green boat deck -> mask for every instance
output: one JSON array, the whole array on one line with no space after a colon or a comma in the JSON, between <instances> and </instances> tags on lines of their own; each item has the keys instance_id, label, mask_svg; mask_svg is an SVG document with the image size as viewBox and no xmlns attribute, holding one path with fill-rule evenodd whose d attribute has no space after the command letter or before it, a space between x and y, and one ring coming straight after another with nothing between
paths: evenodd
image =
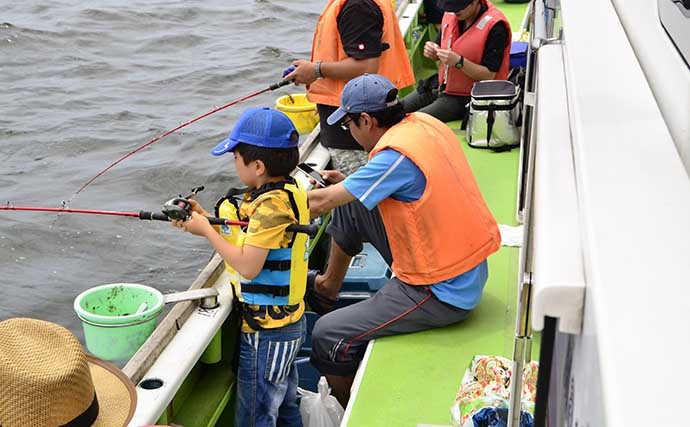
<instances>
[{"instance_id":1,"label":"green boat deck","mask_svg":"<svg viewBox=\"0 0 690 427\"><path fill-rule=\"evenodd\" d=\"M503 247L489 258L489 278L480 304L466 321L448 327L416 333L378 339L373 343L367 358L363 362L361 381L353 390L344 425L351 427L386 426L416 426L420 424L451 425L450 410L464 374L474 355L498 355L511 358L515 332L515 315L517 299L517 273L519 250L515 247ZM469 148L459 122L447 123L455 132L472 168L486 202L499 224L517 225L516 214L519 149L498 153L488 150ZM511 25L515 41L528 5L495 1L495 5L505 14ZM537 335L533 338L532 359L538 358L539 339ZM416 71L425 65L413 61Z\"/></svg>"},{"instance_id":2,"label":"green boat deck","mask_svg":"<svg viewBox=\"0 0 690 427\"><path fill-rule=\"evenodd\" d=\"M489 258L489 277L481 302L466 321L448 327L416 333L378 339L374 342L358 389L353 391L348 426L416 426L420 424L450 425L450 409L464 373L474 355L500 355L511 359L515 325L515 310L517 294L518 247L502 247ZM516 225L516 207L519 149L500 153L468 147L458 121L450 124L457 134L486 201L499 224ZM532 352L533 359L538 355L538 341L536 338Z\"/></svg>"}]
</instances>

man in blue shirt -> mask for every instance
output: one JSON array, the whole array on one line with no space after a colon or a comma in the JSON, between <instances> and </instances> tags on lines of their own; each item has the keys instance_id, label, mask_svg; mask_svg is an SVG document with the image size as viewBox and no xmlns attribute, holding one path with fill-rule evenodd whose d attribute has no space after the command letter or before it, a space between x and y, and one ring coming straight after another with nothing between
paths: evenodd
<instances>
[{"instance_id":1,"label":"man in blue shirt","mask_svg":"<svg viewBox=\"0 0 690 427\"><path fill-rule=\"evenodd\" d=\"M366 151L374 153L367 164L348 176L336 171L322 171L323 177L333 185L323 189L312 190L308 194L311 216L317 216L333 209L333 218L327 230L332 237L331 251L326 273L311 278L307 300L311 307L326 313L334 301L346 273L351 257L362 251L362 241L371 242L391 266L393 259L390 245L395 242L398 254L402 255L401 247L408 243L389 241L389 237L410 224L397 222L389 206L385 227L378 207L394 201L410 207L410 212L430 213L414 203L422 198L429 199L427 178L436 180L434 199L437 204L439 198L460 199L464 206L477 207L477 215L486 219L486 234L489 243L482 249L479 260L456 274L437 273L434 262L427 260L429 277L444 277L432 282L419 282L418 277L426 275L426 271L409 274L416 280L406 282L404 277L394 277L371 298L328 314L319 319L313 331L311 361L328 379L334 395L345 406L349 397L351 383L368 341L377 337L423 330L455 323L466 318L479 301L488 276L486 256L497 249L500 239L495 223L482 200L458 142L451 131L441 122L423 113L416 113L407 117L396 97L397 91L386 78L376 75L364 75L349 82L343 91L341 107L327 119L332 123L340 122ZM451 159L440 161L436 171L431 170L428 158L420 166L400 151L390 146L392 132L386 136L385 143L374 149L393 127L397 135L421 129L420 135L429 135L429 140L413 141L435 153L447 152ZM458 252L463 252L463 240L457 227L449 227L447 239L458 244ZM407 276L409 268L396 269L394 264L393 269L399 276ZM443 179L446 170L455 178L450 180ZM431 213L446 222L449 216ZM410 245L419 244L419 239L410 238ZM451 164L465 170L457 174ZM447 187L449 182L458 183L456 187ZM417 222L427 224L435 218ZM406 262L396 257L399 266ZM447 271L455 271L452 265Z\"/></svg>"}]
</instances>

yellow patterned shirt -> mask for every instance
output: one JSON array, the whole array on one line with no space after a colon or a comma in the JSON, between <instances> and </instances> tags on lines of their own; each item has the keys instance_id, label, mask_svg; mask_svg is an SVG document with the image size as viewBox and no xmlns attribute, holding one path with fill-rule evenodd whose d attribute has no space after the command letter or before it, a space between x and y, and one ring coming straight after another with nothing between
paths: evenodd
<instances>
[{"instance_id":1,"label":"yellow patterned shirt","mask_svg":"<svg viewBox=\"0 0 690 427\"><path fill-rule=\"evenodd\" d=\"M240 207L240 218L249 218L244 244L260 248L269 249L287 248L292 240L293 233L285 231L288 226L297 222L287 191L273 190L262 194L254 200L242 203ZM261 329L273 329L281 327L297 322L302 316L305 310L305 305L303 300L297 304L290 306L262 306L242 303L242 332L251 333Z\"/></svg>"}]
</instances>

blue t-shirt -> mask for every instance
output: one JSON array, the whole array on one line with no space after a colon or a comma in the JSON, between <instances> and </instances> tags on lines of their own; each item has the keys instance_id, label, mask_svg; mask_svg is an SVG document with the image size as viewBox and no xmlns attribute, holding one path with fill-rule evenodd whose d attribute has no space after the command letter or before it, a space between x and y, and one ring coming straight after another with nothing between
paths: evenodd
<instances>
[{"instance_id":1,"label":"blue t-shirt","mask_svg":"<svg viewBox=\"0 0 690 427\"><path fill-rule=\"evenodd\" d=\"M379 152L366 164L345 179L342 183L345 189L361 202L367 209L371 210L383 200L388 197L404 202L411 202L419 199L423 194L426 184L426 178L420 169L408 158L396 150L390 149L384 149ZM454 278L431 285L430 288L436 297L443 302L467 310L473 309L478 304L488 276L487 260L485 260L476 267Z\"/></svg>"}]
</instances>

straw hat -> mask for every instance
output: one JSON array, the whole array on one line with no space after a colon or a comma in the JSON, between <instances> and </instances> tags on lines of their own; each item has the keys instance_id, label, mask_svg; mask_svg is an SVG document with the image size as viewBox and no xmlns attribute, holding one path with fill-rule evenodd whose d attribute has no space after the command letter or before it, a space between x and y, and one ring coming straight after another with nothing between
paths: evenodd
<instances>
[{"instance_id":1,"label":"straw hat","mask_svg":"<svg viewBox=\"0 0 690 427\"><path fill-rule=\"evenodd\" d=\"M66 329L56 324L34 319L16 318L0 322L0 426L5 427L69 426L120 427L126 426L133 416L136 405L136 391L130 380L115 366L85 353L78 339Z\"/></svg>"}]
</instances>

